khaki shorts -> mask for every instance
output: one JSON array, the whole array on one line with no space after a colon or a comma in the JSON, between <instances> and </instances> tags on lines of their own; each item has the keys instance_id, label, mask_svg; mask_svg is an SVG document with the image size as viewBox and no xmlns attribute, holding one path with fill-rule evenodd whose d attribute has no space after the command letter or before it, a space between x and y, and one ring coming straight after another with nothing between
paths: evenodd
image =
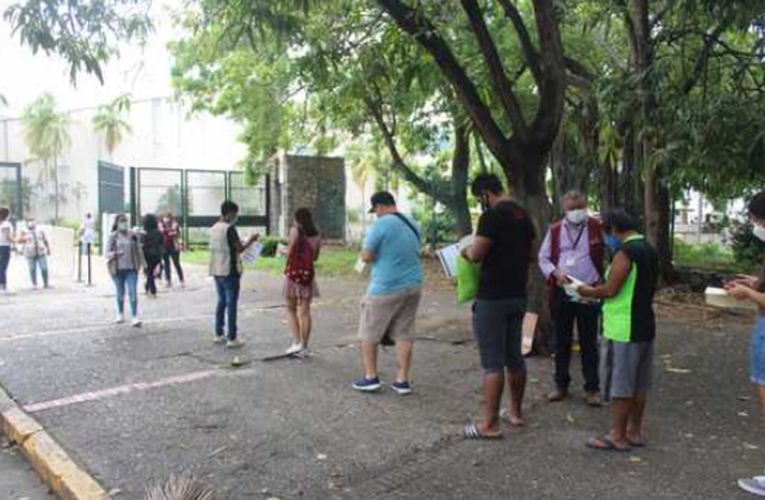
<instances>
[{"instance_id":1,"label":"khaki shorts","mask_svg":"<svg viewBox=\"0 0 765 500\"><path fill-rule=\"evenodd\" d=\"M368 296L362 301L359 334L360 339L365 342L380 343L386 332L393 341L414 341L415 335L415 325L416 317L421 298L421 289L418 287L388 295L374 296Z\"/></svg>"}]
</instances>

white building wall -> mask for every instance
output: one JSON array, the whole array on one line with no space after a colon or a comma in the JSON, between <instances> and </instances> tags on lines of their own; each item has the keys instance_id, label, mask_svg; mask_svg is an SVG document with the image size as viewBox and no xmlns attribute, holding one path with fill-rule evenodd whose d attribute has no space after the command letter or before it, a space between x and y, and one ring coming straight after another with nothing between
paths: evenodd
<instances>
[{"instance_id":1,"label":"white building wall","mask_svg":"<svg viewBox=\"0 0 765 500\"><path fill-rule=\"evenodd\" d=\"M61 218L79 219L88 211L96 212L98 204L97 161L104 160L126 167L158 167L174 169L234 170L246 153L244 145L237 141L241 129L238 124L226 119L201 112L190 117L188 107L171 99L161 97L134 102L130 112L124 116L132 128L132 133L127 134L111 156L107 150L103 135L93 131L92 120L97 108L74 110L69 112L72 123L70 128L71 146L58 162L59 183L67 186L67 202L60 205ZM40 176L40 165L32 159L24 143L22 122L18 118L0 119L0 161L23 163L23 176L36 185ZM52 201L44 198L39 190L34 191L32 212L37 218L48 219L53 216ZM72 194L71 187L81 185L83 194L79 202Z\"/></svg>"}]
</instances>

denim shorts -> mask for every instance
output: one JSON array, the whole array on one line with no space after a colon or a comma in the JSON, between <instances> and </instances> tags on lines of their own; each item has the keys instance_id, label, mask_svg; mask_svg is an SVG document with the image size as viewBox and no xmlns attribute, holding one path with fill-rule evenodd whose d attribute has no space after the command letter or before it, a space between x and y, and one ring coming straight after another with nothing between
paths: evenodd
<instances>
[{"instance_id":1,"label":"denim shorts","mask_svg":"<svg viewBox=\"0 0 765 500\"><path fill-rule=\"evenodd\" d=\"M760 316L756 323L752 333L750 349L751 369L751 378L752 382L760 386L765 386L765 316Z\"/></svg>"},{"instance_id":2,"label":"denim shorts","mask_svg":"<svg viewBox=\"0 0 765 500\"><path fill-rule=\"evenodd\" d=\"M522 329L526 308L526 299L484 300L478 299L473 306L473 325L474 333L479 349L482 367L486 373L504 373L506 369L511 372L517 372L525 370L525 361L522 355Z\"/></svg>"}]
</instances>

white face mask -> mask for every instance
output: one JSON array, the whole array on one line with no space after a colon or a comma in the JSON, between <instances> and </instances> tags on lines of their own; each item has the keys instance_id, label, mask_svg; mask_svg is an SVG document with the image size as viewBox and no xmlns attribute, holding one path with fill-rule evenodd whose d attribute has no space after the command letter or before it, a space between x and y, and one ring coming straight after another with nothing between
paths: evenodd
<instances>
[{"instance_id":1,"label":"white face mask","mask_svg":"<svg viewBox=\"0 0 765 500\"><path fill-rule=\"evenodd\" d=\"M164 218L163 220L164 224L168 224L170 223L170 219L168 218Z\"/></svg>"},{"instance_id":2,"label":"white face mask","mask_svg":"<svg viewBox=\"0 0 765 500\"><path fill-rule=\"evenodd\" d=\"M122 221L118 223L118 230L123 231L127 231L128 229L128 223L123 221Z\"/></svg>"},{"instance_id":3,"label":"white face mask","mask_svg":"<svg viewBox=\"0 0 765 500\"><path fill-rule=\"evenodd\" d=\"M574 210L566 211L566 219L571 223L575 225L581 224L587 220L588 214L586 209L578 209Z\"/></svg>"},{"instance_id":4,"label":"white face mask","mask_svg":"<svg viewBox=\"0 0 765 500\"><path fill-rule=\"evenodd\" d=\"M761 226L758 224L754 224L753 233L755 237L764 242L765 242L765 227Z\"/></svg>"}]
</instances>

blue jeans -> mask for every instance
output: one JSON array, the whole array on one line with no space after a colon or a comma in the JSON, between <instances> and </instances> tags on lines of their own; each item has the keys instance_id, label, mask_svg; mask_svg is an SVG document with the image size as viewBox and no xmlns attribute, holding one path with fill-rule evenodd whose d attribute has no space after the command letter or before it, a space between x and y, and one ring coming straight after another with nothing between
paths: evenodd
<instances>
[{"instance_id":1,"label":"blue jeans","mask_svg":"<svg viewBox=\"0 0 765 500\"><path fill-rule=\"evenodd\" d=\"M236 340L237 336L237 314L241 277L236 275L232 275L224 277L215 276L215 281L218 298L215 321L215 332L216 336L224 336L224 325L227 325L228 337L230 341Z\"/></svg>"},{"instance_id":2,"label":"blue jeans","mask_svg":"<svg viewBox=\"0 0 765 500\"><path fill-rule=\"evenodd\" d=\"M0 246L0 290L7 290L7 271L9 266L11 255L11 246Z\"/></svg>"},{"instance_id":3,"label":"blue jeans","mask_svg":"<svg viewBox=\"0 0 765 500\"><path fill-rule=\"evenodd\" d=\"M131 314L133 317L137 317L138 311L137 290L138 274L136 270L131 269L129 270L118 270L116 275L113 277L117 292L117 301L118 311L120 315L124 314L124 302L126 287L129 295Z\"/></svg>"},{"instance_id":4,"label":"blue jeans","mask_svg":"<svg viewBox=\"0 0 765 500\"><path fill-rule=\"evenodd\" d=\"M755 325L751 336L750 349L751 371L751 381L755 384L761 386L765 386L765 316L760 316Z\"/></svg>"},{"instance_id":5,"label":"blue jeans","mask_svg":"<svg viewBox=\"0 0 765 500\"><path fill-rule=\"evenodd\" d=\"M33 286L37 286L37 268L39 267L44 286L47 288L49 284L48 274L47 259L45 255L38 255L34 257L28 257L27 259L31 281Z\"/></svg>"}]
</instances>

